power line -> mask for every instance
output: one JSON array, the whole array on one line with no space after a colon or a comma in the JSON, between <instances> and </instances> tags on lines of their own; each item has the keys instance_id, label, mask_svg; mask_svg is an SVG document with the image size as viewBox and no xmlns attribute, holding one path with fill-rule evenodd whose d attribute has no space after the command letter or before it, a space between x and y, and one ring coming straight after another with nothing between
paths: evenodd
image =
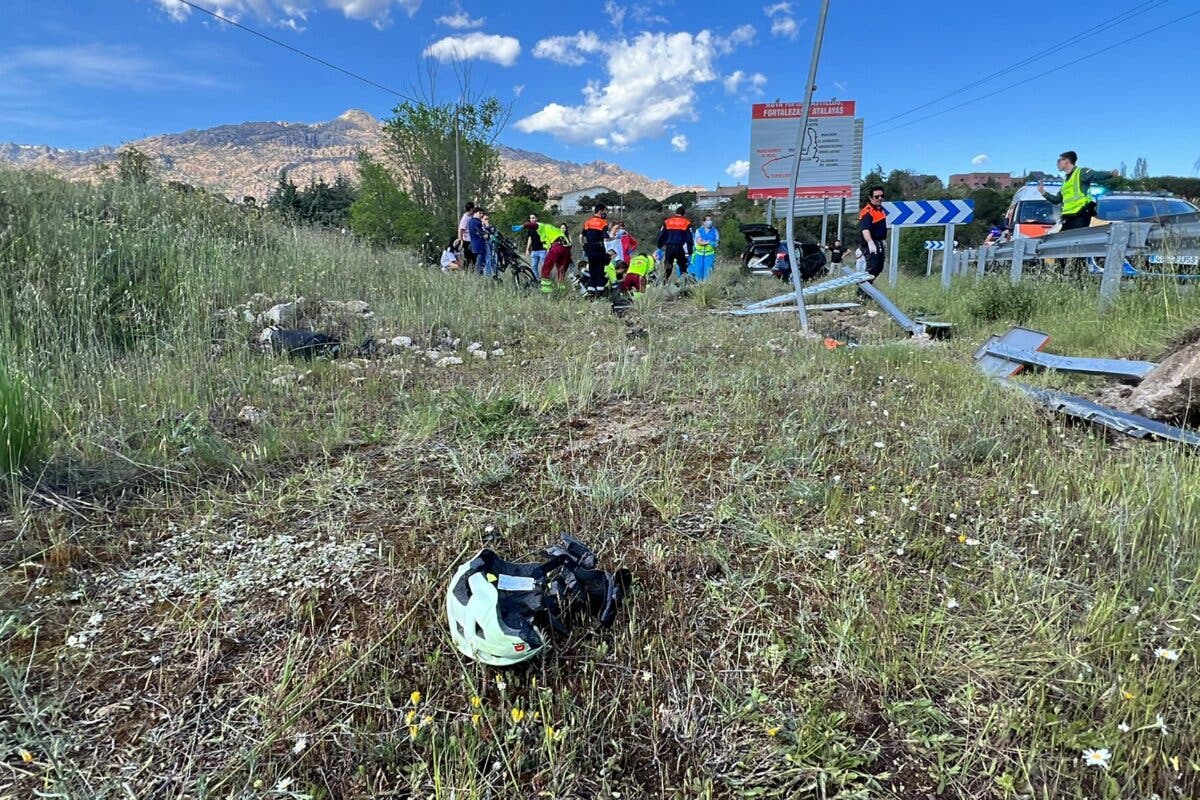
<instances>
[{"instance_id":1,"label":"power line","mask_svg":"<svg viewBox=\"0 0 1200 800\"><path fill-rule=\"evenodd\" d=\"M1076 58L1071 61L1015 83L1009 84L991 92L971 99L945 109L940 110L911 121L902 123L883 130L874 132L875 136L885 135L895 131L959 109L1004 92L1035 81L1116 48L1137 40L1200 14L1200 9L1174 19L1106 47Z\"/></svg>"},{"instance_id":2,"label":"power line","mask_svg":"<svg viewBox=\"0 0 1200 800\"><path fill-rule=\"evenodd\" d=\"M1058 51L1063 47L1086 39L1125 21L1128 17L1151 10L1165 4L1168 0L1154 0L1128 10L1110 19L1100 23L1046 49L977 80L920 105L911 108L901 113L875 123L878 126L882 126L957 95L1002 76Z\"/></svg>"},{"instance_id":3,"label":"power line","mask_svg":"<svg viewBox=\"0 0 1200 800\"><path fill-rule=\"evenodd\" d=\"M175 0L177 2L269 42L331 69L402 99L411 99L407 95L350 70L343 68L320 57L286 43L195 3L190 0Z\"/></svg>"}]
</instances>

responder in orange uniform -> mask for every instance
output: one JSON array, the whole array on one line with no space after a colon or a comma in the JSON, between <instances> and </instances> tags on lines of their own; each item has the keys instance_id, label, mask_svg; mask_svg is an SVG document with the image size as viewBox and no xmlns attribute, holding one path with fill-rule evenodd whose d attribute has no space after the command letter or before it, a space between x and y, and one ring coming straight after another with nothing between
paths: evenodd
<instances>
[{"instance_id":1,"label":"responder in orange uniform","mask_svg":"<svg viewBox=\"0 0 1200 800\"><path fill-rule=\"evenodd\" d=\"M681 278L688 273L688 263L694 240L694 232L692 224L686 216L686 208L681 205L676 210L674 215L665 219L657 238L657 246L664 250L663 262L666 267L664 281L670 279L673 266L677 264Z\"/></svg>"},{"instance_id":2,"label":"responder in orange uniform","mask_svg":"<svg viewBox=\"0 0 1200 800\"><path fill-rule=\"evenodd\" d=\"M582 235L584 256L588 264L586 279L587 294L590 299L602 296L605 290L607 279L605 268L609 262L609 256L604 244L608 234L607 211L603 204L597 204L594 208L594 215L583 223Z\"/></svg>"},{"instance_id":3,"label":"responder in orange uniform","mask_svg":"<svg viewBox=\"0 0 1200 800\"><path fill-rule=\"evenodd\" d=\"M883 270L885 262L885 242L887 234L886 213L883 208L884 190L882 186L877 185L871 187L868 193L868 202L859 213L861 249L866 262L866 270L872 277L872 282Z\"/></svg>"}]
</instances>

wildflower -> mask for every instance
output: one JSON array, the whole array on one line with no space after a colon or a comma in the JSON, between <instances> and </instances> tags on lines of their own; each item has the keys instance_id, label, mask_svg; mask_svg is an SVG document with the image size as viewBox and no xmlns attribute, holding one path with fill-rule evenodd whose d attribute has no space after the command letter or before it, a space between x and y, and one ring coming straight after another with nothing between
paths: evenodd
<instances>
[{"instance_id":1,"label":"wildflower","mask_svg":"<svg viewBox=\"0 0 1200 800\"><path fill-rule=\"evenodd\" d=\"M865 524L865 518L860 516L855 519L855 524L861 526Z\"/></svg>"},{"instance_id":2,"label":"wildflower","mask_svg":"<svg viewBox=\"0 0 1200 800\"><path fill-rule=\"evenodd\" d=\"M495 679L496 681L497 689L502 692L506 689L507 684L498 674Z\"/></svg>"},{"instance_id":3,"label":"wildflower","mask_svg":"<svg viewBox=\"0 0 1200 800\"><path fill-rule=\"evenodd\" d=\"M481 714L472 714L470 718L471 720L471 724L476 727L480 725L481 719Z\"/></svg>"},{"instance_id":4,"label":"wildflower","mask_svg":"<svg viewBox=\"0 0 1200 800\"><path fill-rule=\"evenodd\" d=\"M481 705L481 698L477 696L472 696L470 699L470 705L474 708L479 708Z\"/></svg>"},{"instance_id":5,"label":"wildflower","mask_svg":"<svg viewBox=\"0 0 1200 800\"><path fill-rule=\"evenodd\" d=\"M417 714L416 710L411 710L406 713L405 718L406 724L411 725L413 724Z\"/></svg>"},{"instance_id":6,"label":"wildflower","mask_svg":"<svg viewBox=\"0 0 1200 800\"><path fill-rule=\"evenodd\" d=\"M780 727L777 726L767 727L766 732L769 737L776 737L780 730Z\"/></svg>"},{"instance_id":7,"label":"wildflower","mask_svg":"<svg viewBox=\"0 0 1200 800\"><path fill-rule=\"evenodd\" d=\"M966 543L968 537L964 534L959 534L958 538L958 542L961 544Z\"/></svg>"},{"instance_id":8,"label":"wildflower","mask_svg":"<svg viewBox=\"0 0 1200 800\"><path fill-rule=\"evenodd\" d=\"M653 674L648 671L643 671L641 677L644 682L649 682L653 680Z\"/></svg>"},{"instance_id":9,"label":"wildflower","mask_svg":"<svg viewBox=\"0 0 1200 800\"><path fill-rule=\"evenodd\" d=\"M1106 769L1108 768L1108 763L1111 758L1111 752L1106 748L1098 749L1084 749L1082 757L1086 765L1100 767Z\"/></svg>"},{"instance_id":10,"label":"wildflower","mask_svg":"<svg viewBox=\"0 0 1200 800\"><path fill-rule=\"evenodd\" d=\"M946 603L946 608L951 610L959 607L960 605L958 601L954 598L949 598Z\"/></svg>"},{"instance_id":11,"label":"wildflower","mask_svg":"<svg viewBox=\"0 0 1200 800\"><path fill-rule=\"evenodd\" d=\"M1180 770L1180 760L1178 756L1173 756L1169 758L1169 762L1174 770L1178 773Z\"/></svg>"},{"instance_id":12,"label":"wildflower","mask_svg":"<svg viewBox=\"0 0 1200 800\"><path fill-rule=\"evenodd\" d=\"M415 740L419 733L419 727L416 725L409 725L408 728L410 740Z\"/></svg>"},{"instance_id":13,"label":"wildflower","mask_svg":"<svg viewBox=\"0 0 1200 800\"><path fill-rule=\"evenodd\" d=\"M422 699L422 695L420 691L414 690L410 696L410 700L413 705L419 705Z\"/></svg>"},{"instance_id":14,"label":"wildflower","mask_svg":"<svg viewBox=\"0 0 1200 800\"><path fill-rule=\"evenodd\" d=\"M824 558L831 561L836 561L839 556L839 552L837 548L833 548L828 551L824 554Z\"/></svg>"},{"instance_id":15,"label":"wildflower","mask_svg":"<svg viewBox=\"0 0 1200 800\"><path fill-rule=\"evenodd\" d=\"M293 754L300 754L306 748L308 743L307 737L305 734L301 734L297 737L292 749Z\"/></svg>"},{"instance_id":16,"label":"wildflower","mask_svg":"<svg viewBox=\"0 0 1200 800\"><path fill-rule=\"evenodd\" d=\"M1129 732L1130 728L1128 724L1123 722L1118 725L1118 729L1121 733L1125 733Z\"/></svg>"},{"instance_id":17,"label":"wildflower","mask_svg":"<svg viewBox=\"0 0 1200 800\"><path fill-rule=\"evenodd\" d=\"M1161 659L1165 659L1173 662L1178 660L1179 654L1177 650L1165 648L1156 648L1154 652L1155 657Z\"/></svg>"},{"instance_id":18,"label":"wildflower","mask_svg":"<svg viewBox=\"0 0 1200 800\"><path fill-rule=\"evenodd\" d=\"M1122 694L1123 699L1127 701L1132 701L1136 696L1135 694L1127 690L1123 689Z\"/></svg>"},{"instance_id":19,"label":"wildflower","mask_svg":"<svg viewBox=\"0 0 1200 800\"><path fill-rule=\"evenodd\" d=\"M870 492L876 492L877 490L877 486L873 484L870 484L868 488L869 493Z\"/></svg>"},{"instance_id":20,"label":"wildflower","mask_svg":"<svg viewBox=\"0 0 1200 800\"><path fill-rule=\"evenodd\" d=\"M880 441L875 441L873 445L876 449L880 449L881 450L885 448L885 446L884 442Z\"/></svg>"},{"instance_id":21,"label":"wildflower","mask_svg":"<svg viewBox=\"0 0 1200 800\"><path fill-rule=\"evenodd\" d=\"M23 763L31 763L33 760L33 754L29 751L22 748L17 751Z\"/></svg>"},{"instance_id":22,"label":"wildflower","mask_svg":"<svg viewBox=\"0 0 1200 800\"><path fill-rule=\"evenodd\" d=\"M980 540L974 538L969 537L965 539L964 543L968 546L974 547L980 545Z\"/></svg>"},{"instance_id":23,"label":"wildflower","mask_svg":"<svg viewBox=\"0 0 1200 800\"><path fill-rule=\"evenodd\" d=\"M515 707L511 709L511 716L513 723L518 724L524 719L526 714L524 710Z\"/></svg>"},{"instance_id":24,"label":"wildflower","mask_svg":"<svg viewBox=\"0 0 1200 800\"><path fill-rule=\"evenodd\" d=\"M1155 725L1159 730L1161 735L1166 735L1168 731L1164 718L1162 714L1158 714L1156 717L1156 721Z\"/></svg>"}]
</instances>

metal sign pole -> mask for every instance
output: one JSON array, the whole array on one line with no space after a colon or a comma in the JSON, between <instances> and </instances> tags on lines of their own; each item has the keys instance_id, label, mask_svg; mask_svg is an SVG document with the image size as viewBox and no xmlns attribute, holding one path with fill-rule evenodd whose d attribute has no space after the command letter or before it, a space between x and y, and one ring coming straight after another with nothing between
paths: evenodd
<instances>
[{"instance_id":1,"label":"metal sign pole","mask_svg":"<svg viewBox=\"0 0 1200 800\"><path fill-rule=\"evenodd\" d=\"M897 226L892 229L891 234L891 238L887 245L888 253L888 276L889 286L895 287L898 277L898 265L900 236L902 228Z\"/></svg>"},{"instance_id":2,"label":"metal sign pole","mask_svg":"<svg viewBox=\"0 0 1200 800\"><path fill-rule=\"evenodd\" d=\"M945 226L945 233L941 284L943 289L948 289L951 285L952 272L954 265L954 231L955 227L952 223Z\"/></svg>"},{"instance_id":3,"label":"metal sign pole","mask_svg":"<svg viewBox=\"0 0 1200 800\"><path fill-rule=\"evenodd\" d=\"M822 248L827 247L828 225L828 197L823 197L822 214L822 220L820 244Z\"/></svg>"},{"instance_id":4,"label":"metal sign pole","mask_svg":"<svg viewBox=\"0 0 1200 800\"><path fill-rule=\"evenodd\" d=\"M845 243L843 237L843 225L846 212L846 198L842 197L840 201L840 209L837 224L837 237L838 241L842 241L845 247Z\"/></svg>"},{"instance_id":5,"label":"metal sign pole","mask_svg":"<svg viewBox=\"0 0 1200 800\"><path fill-rule=\"evenodd\" d=\"M798 182L804 142L808 126L817 71L830 0L823 0L819 17L806 87L803 109L795 147L791 178L788 188L789 213L786 230L787 244L796 304L802 330L807 332L809 328L807 313L805 308L799 271L799 262L794 241L794 214L796 187Z\"/></svg>"},{"instance_id":6,"label":"metal sign pole","mask_svg":"<svg viewBox=\"0 0 1200 800\"><path fill-rule=\"evenodd\" d=\"M931 276L934 257L934 253L935 251L931 248L927 248L927 269L925 275L927 277Z\"/></svg>"}]
</instances>

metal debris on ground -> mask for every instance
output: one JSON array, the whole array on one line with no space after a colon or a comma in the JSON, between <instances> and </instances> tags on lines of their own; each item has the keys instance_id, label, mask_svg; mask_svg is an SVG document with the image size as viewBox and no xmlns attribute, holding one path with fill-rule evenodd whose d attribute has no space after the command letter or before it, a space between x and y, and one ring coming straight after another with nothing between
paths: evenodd
<instances>
[{"instance_id":1,"label":"metal debris on ground","mask_svg":"<svg viewBox=\"0 0 1200 800\"><path fill-rule=\"evenodd\" d=\"M1156 363L1143 361L1065 356L1041 352L1050 340L1050 335L1031 329L1015 327L1001 337L993 336L976 351L975 357L985 372L996 377L1010 377L1022 371L1024 367L1032 366L1070 373L1114 378L1126 381L1139 382L1155 369Z\"/></svg>"},{"instance_id":2,"label":"metal debris on ground","mask_svg":"<svg viewBox=\"0 0 1200 800\"><path fill-rule=\"evenodd\" d=\"M1200 447L1200 433L1108 407L1080 397L1057 391L1033 387L1013 381L1003 380L1005 384L1014 386L1052 410L1140 439L1157 438Z\"/></svg>"}]
</instances>

